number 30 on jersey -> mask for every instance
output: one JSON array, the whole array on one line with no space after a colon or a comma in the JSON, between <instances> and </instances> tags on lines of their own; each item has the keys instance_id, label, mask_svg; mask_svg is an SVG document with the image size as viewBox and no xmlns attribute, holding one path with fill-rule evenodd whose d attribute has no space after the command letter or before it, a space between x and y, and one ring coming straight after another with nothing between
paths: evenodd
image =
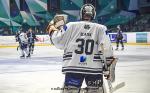
<instances>
[{"instance_id":1,"label":"number 30 on jersey","mask_svg":"<svg viewBox=\"0 0 150 93\"><path fill-rule=\"evenodd\" d=\"M85 53L87 55L91 55L93 52L94 44L94 40L92 39L86 39L88 40L82 39L77 39L76 41L78 44L78 49L75 50L76 55L77 54L81 54Z\"/></svg>"}]
</instances>

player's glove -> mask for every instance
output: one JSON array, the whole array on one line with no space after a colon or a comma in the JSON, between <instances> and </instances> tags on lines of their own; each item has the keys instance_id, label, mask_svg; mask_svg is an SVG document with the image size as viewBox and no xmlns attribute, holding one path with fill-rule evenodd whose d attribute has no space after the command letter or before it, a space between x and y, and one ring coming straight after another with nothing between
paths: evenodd
<instances>
[{"instance_id":1,"label":"player's glove","mask_svg":"<svg viewBox=\"0 0 150 93\"><path fill-rule=\"evenodd\" d=\"M58 29L53 25L49 25L49 27L47 29L48 34L50 35L55 31L59 31L59 29Z\"/></svg>"},{"instance_id":2,"label":"player's glove","mask_svg":"<svg viewBox=\"0 0 150 93\"><path fill-rule=\"evenodd\" d=\"M63 15L56 15L52 21L51 21L47 27L46 31L47 31L50 36L51 34L51 33L55 31L59 31L61 26L64 26L65 24L65 20L63 19L65 19Z\"/></svg>"}]
</instances>

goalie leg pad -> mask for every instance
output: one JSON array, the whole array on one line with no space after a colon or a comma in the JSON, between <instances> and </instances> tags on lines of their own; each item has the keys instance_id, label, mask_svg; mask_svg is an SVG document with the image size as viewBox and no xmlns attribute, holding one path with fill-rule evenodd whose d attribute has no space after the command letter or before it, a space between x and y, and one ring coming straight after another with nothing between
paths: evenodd
<instances>
[{"instance_id":1,"label":"goalie leg pad","mask_svg":"<svg viewBox=\"0 0 150 93\"><path fill-rule=\"evenodd\" d=\"M109 67L109 73L110 71L109 76L109 80L112 82L116 81L115 80L115 70L116 64L118 59L117 58L113 58L115 59L113 60L111 65Z\"/></svg>"},{"instance_id":2,"label":"goalie leg pad","mask_svg":"<svg viewBox=\"0 0 150 93\"><path fill-rule=\"evenodd\" d=\"M115 70L116 64L118 60L117 58L112 57L108 58L110 57L106 58L107 70L104 69L104 75L106 78L107 79L108 79L112 82L116 81L115 80ZM105 72L110 72L107 74L105 74Z\"/></svg>"}]
</instances>

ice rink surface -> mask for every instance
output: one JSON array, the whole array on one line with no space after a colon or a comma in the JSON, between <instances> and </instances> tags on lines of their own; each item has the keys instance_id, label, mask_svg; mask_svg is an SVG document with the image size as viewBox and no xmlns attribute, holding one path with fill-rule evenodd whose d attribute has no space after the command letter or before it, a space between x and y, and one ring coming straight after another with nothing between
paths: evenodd
<instances>
[{"instance_id":1,"label":"ice rink surface","mask_svg":"<svg viewBox=\"0 0 150 93\"><path fill-rule=\"evenodd\" d=\"M60 50L59 50L52 46L36 46L35 49L34 53L30 59L20 59L19 56L19 52L15 49L17 48L0 48L0 93L60 93L60 89L58 88L61 88L63 84L64 76L61 72L62 53L64 53ZM150 46L125 46L125 50L123 51L119 50L115 51L115 55L119 58L116 68L116 80L114 84L115 85L116 83L116 85L121 82L125 82L127 84L123 87L113 93L150 93L150 87L149 89L150 83Z\"/></svg>"}]
</instances>

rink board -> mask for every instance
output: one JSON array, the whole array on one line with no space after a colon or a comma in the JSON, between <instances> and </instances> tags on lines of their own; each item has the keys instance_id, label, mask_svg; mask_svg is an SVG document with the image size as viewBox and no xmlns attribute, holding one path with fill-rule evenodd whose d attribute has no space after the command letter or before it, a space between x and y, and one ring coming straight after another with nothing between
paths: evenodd
<instances>
[{"instance_id":1,"label":"rink board","mask_svg":"<svg viewBox=\"0 0 150 93\"><path fill-rule=\"evenodd\" d=\"M123 33L124 38L123 39L124 42L128 44L135 45L150 45L150 32L129 32L131 33L127 32L129 33ZM14 47L18 46L18 42L16 42L15 36L0 36L0 48L7 47ZM37 35L38 41L35 42L36 46L47 46L51 45L51 44L50 40L49 35ZM109 36L112 43L116 42L115 41L115 39L116 33L109 33Z\"/></svg>"}]
</instances>

